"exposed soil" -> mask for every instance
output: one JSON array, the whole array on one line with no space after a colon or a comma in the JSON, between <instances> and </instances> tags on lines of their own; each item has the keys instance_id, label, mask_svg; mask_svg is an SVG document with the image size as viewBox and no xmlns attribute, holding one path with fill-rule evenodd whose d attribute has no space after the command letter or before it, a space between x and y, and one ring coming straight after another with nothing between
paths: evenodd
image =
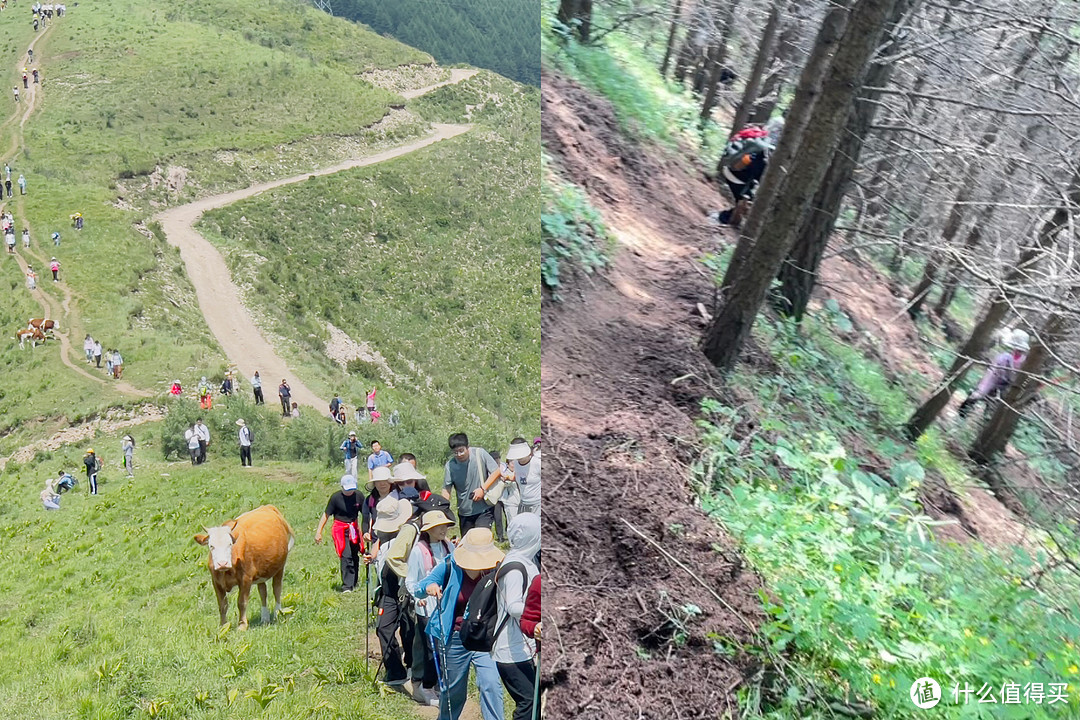
<instances>
[{"instance_id":1,"label":"exposed soil","mask_svg":"<svg viewBox=\"0 0 1080 720\"><path fill-rule=\"evenodd\" d=\"M715 383L711 367L696 346L702 322L695 305L713 291L696 258L718 242L704 219L717 202L716 191L659 153L645 153L620 133L610 106L561 77L545 74L542 83L543 141L565 176L585 189L619 241L612 266L591 286L557 304L545 300L542 315L542 389L547 495L558 507L545 514L545 645L542 666L549 716L586 719L717 718L737 714L735 691L752 671L753 662L741 653L726 655L715 652L714 641L747 644L760 621L757 577L746 570L730 539L693 504L686 464L694 456L696 405ZM643 539L635 530L658 542L664 553ZM688 620L684 607L702 611Z\"/></svg>"}]
</instances>

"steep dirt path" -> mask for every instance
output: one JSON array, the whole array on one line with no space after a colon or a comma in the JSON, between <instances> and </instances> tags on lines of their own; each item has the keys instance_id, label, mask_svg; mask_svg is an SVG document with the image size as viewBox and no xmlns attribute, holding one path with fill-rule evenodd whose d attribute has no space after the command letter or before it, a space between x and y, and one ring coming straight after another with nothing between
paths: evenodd
<instances>
[{"instance_id":1,"label":"steep dirt path","mask_svg":"<svg viewBox=\"0 0 1080 720\"><path fill-rule=\"evenodd\" d=\"M327 404L299 380L255 325L250 313L241 301L239 290L233 282L225 260L219 251L193 228L203 213L279 187L304 181L312 177L332 174L353 168L371 165L399 157L471 130L471 125L434 124L434 133L420 140L370 156L351 159L327 168L255 185L244 189L212 196L159 213L154 219L160 222L169 243L179 248L189 277L195 287L199 305L209 327L230 361L236 365L246 377L251 377L257 369L264 380L266 394L272 396L280 378L288 378L294 402L322 410ZM452 76L451 80L423 88L406 97L416 97L451 82L459 82L473 75L476 71L464 71Z\"/></svg>"},{"instance_id":2,"label":"steep dirt path","mask_svg":"<svg viewBox=\"0 0 1080 720\"><path fill-rule=\"evenodd\" d=\"M459 83L476 75L480 71L475 69L451 69L451 79L413 90L407 90L400 93L403 98L410 99L414 99L443 86Z\"/></svg>"},{"instance_id":3,"label":"steep dirt path","mask_svg":"<svg viewBox=\"0 0 1080 720\"><path fill-rule=\"evenodd\" d=\"M585 189L618 241L611 265L600 277L563 292L563 303L545 302L542 314L542 403L546 496L558 498L557 508L543 516L545 542L544 613L546 641L542 672L551 716L587 720L711 720L740 714L736 692L754 673L755 661L741 653L718 653L712 640L722 637L729 647L752 643L760 619L759 580L746 569L733 543L692 501L687 464L695 455L700 399L720 386L696 344L703 326L695 304L711 294L711 284L696 258L718 247L704 217L717 200L715 191L657 152L649 153L623 137L610 105L560 77L544 73L542 80L542 137L546 149L563 175Z\"/></svg>"}]
</instances>

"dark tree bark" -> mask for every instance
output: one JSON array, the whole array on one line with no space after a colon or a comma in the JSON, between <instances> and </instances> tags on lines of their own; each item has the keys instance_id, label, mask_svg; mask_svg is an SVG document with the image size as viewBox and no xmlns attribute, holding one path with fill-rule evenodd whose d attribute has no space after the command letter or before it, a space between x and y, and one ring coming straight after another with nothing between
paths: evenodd
<instances>
[{"instance_id":1,"label":"dark tree bark","mask_svg":"<svg viewBox=\"0 0 1080 720\"><path fill-rule=\"evenodd\" d=\"M1053 364L1050 349L1060 344L1066 323L1063 315L1054 311L1044 322L1038 333L1038 337L1021 368L988 422L984 425L969 451L969 457L978 464L987 465L1004 452L1015 431L1024 410L1033 400L1042 384L1036 376L1043 374ZM988 474L993 489L1000 492L1008 489L1001 487L994 474Z\"/></svg>"},{"instance_id":2,"label":"dark tree bark","mask_svg":"<svg viewBox=\"0 0 1080 720\"><path fill-rule=\"evenodd\" d=\"M675 38L679 23L682 5L682 0L675 0L673 7L671 23L664 56L661 66L660 71L661 76L666 78L673 51Z\"/></svg>"},{"instance_id":3,"label":"dark tree bark","mask_svg":"<svg viewBox=\"0 0 1080 720\"><path fill-rule=\"evenodd\" d=\"M851 5L846 22L834 16L835 5L829 10L800 83L800 91L811 96L794 102L790 120L766 176L722 285L722 302L704 338L703 349L708 358L723 371L732 369L757 317L770 284L791 247L804 214L825 173L854 100L889 17L898 0L858 0ZM818 54L833 50L831 60L823 62ZM825 72L819 73L814 61L824 64ZM837 26L844 28L837 38Z\"/></svg>"},{"instance_id":4,"label":"dark tree bark","mask_svg":"<svg viewBox=\"0 0 1080 720\"><path fill-rule=\"evenodd\" d=\"M720 84L720 77L727 59L728 46L733 29L734 14L740 0L731 0L720 17L716 42L710 50L709 59L705 68L704 96L700 113L700 118L704 121L710 116L717 100Z\"/></svg>"},{"instance_id":5,"label":"dark tree bark","mask_svg":"<svg viewBox=\"0 0 1080 720\"><path fill-rule=\"evenodd\" d=\"M566 26L574 28L574 32L582 42L589 42L591 30L591 13L593 0L560 0L560 5L557 14L557 19Z\"/></svg>"},{"instance_id":6,"label":"dark tree bark","mask_svg":"<svg viewBox=\"0 0 1080 720\"><path fill-rule=\"evenodd\" d=\"M1024 280L1042 258L1051 250L1058 235L1069 223L1072 209L1080 206L1080 170L1071 180L1067 194L1070 207L1060 207L1044 223L1037 234L1035 243L1021 250L1017 262L1005 277L1000 288L991 298L967 340L958 351L957 356L937 391L919 407L905 425L904 433L911 440L915 440L924 433L947 405L953 393L963 380L975 359L981 356L989 347L993 333L1009 310L1016 286Z\"/></svg>"},{"instance_id":7,"label":"dark tree bark","mask_svg":"<svg viewBox=\"0 0 1080 720\"><path fill-rule=\"evenodd\" d=\"M758 100L748 121L751 124L764 124L770 119L776 107L797 52L796 42L799 30L799 24L792 18L782 29L777 43L771 71L764 80Z\"/></svg>"},{"instance_id":8,"label":"dark tree bark","mask_svg":"<svg viewBox=\"0 0 1080 720\"><path fill-rule=\"evenodd\" d=\"M817 279L819 267L837 218L843 198L847 192L862 149L879 106L880 93L872 89L888 86L894 66L891 62L872 65L848 118L837 149L811 203L810 210L798 231L794 246L782 266L778 275L781 285L774 299L774 308L801 321L804 315ZM912 0L899 0L888 20L888 31L892 37L883 53L889 55L898 49L901 40L893 35L894 29L910 5Z\"/></svg>"},{"instance_id":9,"label":"dark tree bark","mask_svg":"<svg viewBox=\"0 0 1080 720\"><path fill-rule=\"evenodd\" d=\"M732 126L729 134L733 135L745 125L757 99L762 79L769 62L773 57L779 25L785 8L787 4L786 0L774 0L771 7L758 47L756 58L746 82L743 95L733 120ZM717 172L721 171L718 166Z\"/></svg>"}]
</instances>

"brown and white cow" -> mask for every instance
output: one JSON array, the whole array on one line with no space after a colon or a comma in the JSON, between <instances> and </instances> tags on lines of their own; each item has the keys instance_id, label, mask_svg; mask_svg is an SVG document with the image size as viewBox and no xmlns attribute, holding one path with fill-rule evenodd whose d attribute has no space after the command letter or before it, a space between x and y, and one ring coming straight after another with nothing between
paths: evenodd
<instances>
[{"instance_id":1,"label":"brown and white cow","mask_svg":"<svg viewBox=\"0 0 1080 720\"><path fill-rule=\"evenodd\" d=\"M44 343L46 339L44 334L39 329L21 329L16 332L15 338L19 341L20 348L24 348L24 344L26 340L30 340L34 349L39 342Z\"/></svg>"},{"instance_id":2,"label":"brown and white cow","mask_svg":"<svg viewBox=\"0 0 1080 720\"><path fill-rule=\"evenodd\" d=\"M33 318L28 321L28 328L39 330L46 334L51 334L56 327L56 324L54 320L43 318Z\"/></svg>"},{"instance_id":3,"label":"brown and white cow","mask_svg":"<svg viewBox=\"0 0 1080 720\"><path fill-rule=\"evenodd\" d=\"M238 587L239 630L247 630L247 604L252 584L257 584L262 602L261 617L264 624L272 620L273 616L268 609L266 581L272 580L276 604L274 614L281 610L282 582L287 556L296 541L293 531L279 510L273 505L264 505L218 527L206 528L206 533L193 536L196 542L209 548L208 566L217 597L222 625L227 623L227 595L234 587Z\"/></svg>"}]
</instances>

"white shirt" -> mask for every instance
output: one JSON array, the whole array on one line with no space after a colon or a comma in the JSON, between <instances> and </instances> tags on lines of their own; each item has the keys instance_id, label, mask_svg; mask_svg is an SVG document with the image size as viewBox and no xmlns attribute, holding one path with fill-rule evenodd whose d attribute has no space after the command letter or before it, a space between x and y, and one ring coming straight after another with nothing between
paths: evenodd
<instances>
[{"instance_id":1,"label":"white shirt","mask_svg":"<svg viewBox=\"0 0 1080 720\"><path fill-rule=\"evenodd\" d=\"M184 434L187 439L187 446L189 450L199 449L199 433L191 431L189 431Z\"/></svg>"},{"instance_id":2,"label":"white shirt","mask_svg":"<svg viewBox=\"0 0 1080 720\"><path fill-rule=\"evenodd\" d=\"M261 378L258 376L253 376L251 380L251 384L253 388L261 388Z\"/></svg>"},{"instance_id":3,"label":"white shirt","mask_svg":"<svg viewBox=\"0 0 1080 720\"><path fill-rule=\"evenodd\" d=\"M194 425L197 437L208 443L210 442L210 433L208 427L204 424L198 423L195 426Z\"/></svg>"},{"instance_id":4,"label":"white shirt","mask_svg":"<svg viewBox=\"0 0 1080 720\"><path fill-rule=\"evenodd\" d=\"M526 569L527 577L523 579L523 574L514 568L499 576L497 595L499 612L498 625L503 625L496 638L490 655L496 663L515 663L531 661L535 655L535 639L525 636L520 627L520 618L524 608L525 596L532 581L539 572L533 562L522 562Z\"/></svg>"},{"instance_id":5,"label":"white shirt","mask_svg":"<svg viewBox=\"0 0 1080 720\"><path fill-rule=\"evenodd\" d=\"M541 501L541 451L535 450L531 460L525 467L515 461L515 475L520 493L521 503L525 505L539 505Z\"/></svg>"},{"instance_id":6,"label":"white shirt","mask_svg":"<svg viewBox=\"0 0 1080 720\"><path fill-rule=\"evenodd\" d=\"M250 430L245 426L241 427L238 434L239 444L244 447L250 447L251 445Z\"/></svg>"},{"instance_id":7,"label":"white shirt","mask_svg":"<svg viewBox=\"0 0 1080 720\"><path fill-rule=\"evenodd\" d=\"M431 546L433 560L429 565L426 554L420 547L422 540L418 539L410 552L407 563L407 572L405 580L405 585L411 595L415 596L415 592L419 590L419 584L431 571L438 564L443 561L448 554L449 544L445 541ZM428 596L415 601L416 615L423 617L430 617L436 606L436 599Z\"/></svg>"}]
</instances>

